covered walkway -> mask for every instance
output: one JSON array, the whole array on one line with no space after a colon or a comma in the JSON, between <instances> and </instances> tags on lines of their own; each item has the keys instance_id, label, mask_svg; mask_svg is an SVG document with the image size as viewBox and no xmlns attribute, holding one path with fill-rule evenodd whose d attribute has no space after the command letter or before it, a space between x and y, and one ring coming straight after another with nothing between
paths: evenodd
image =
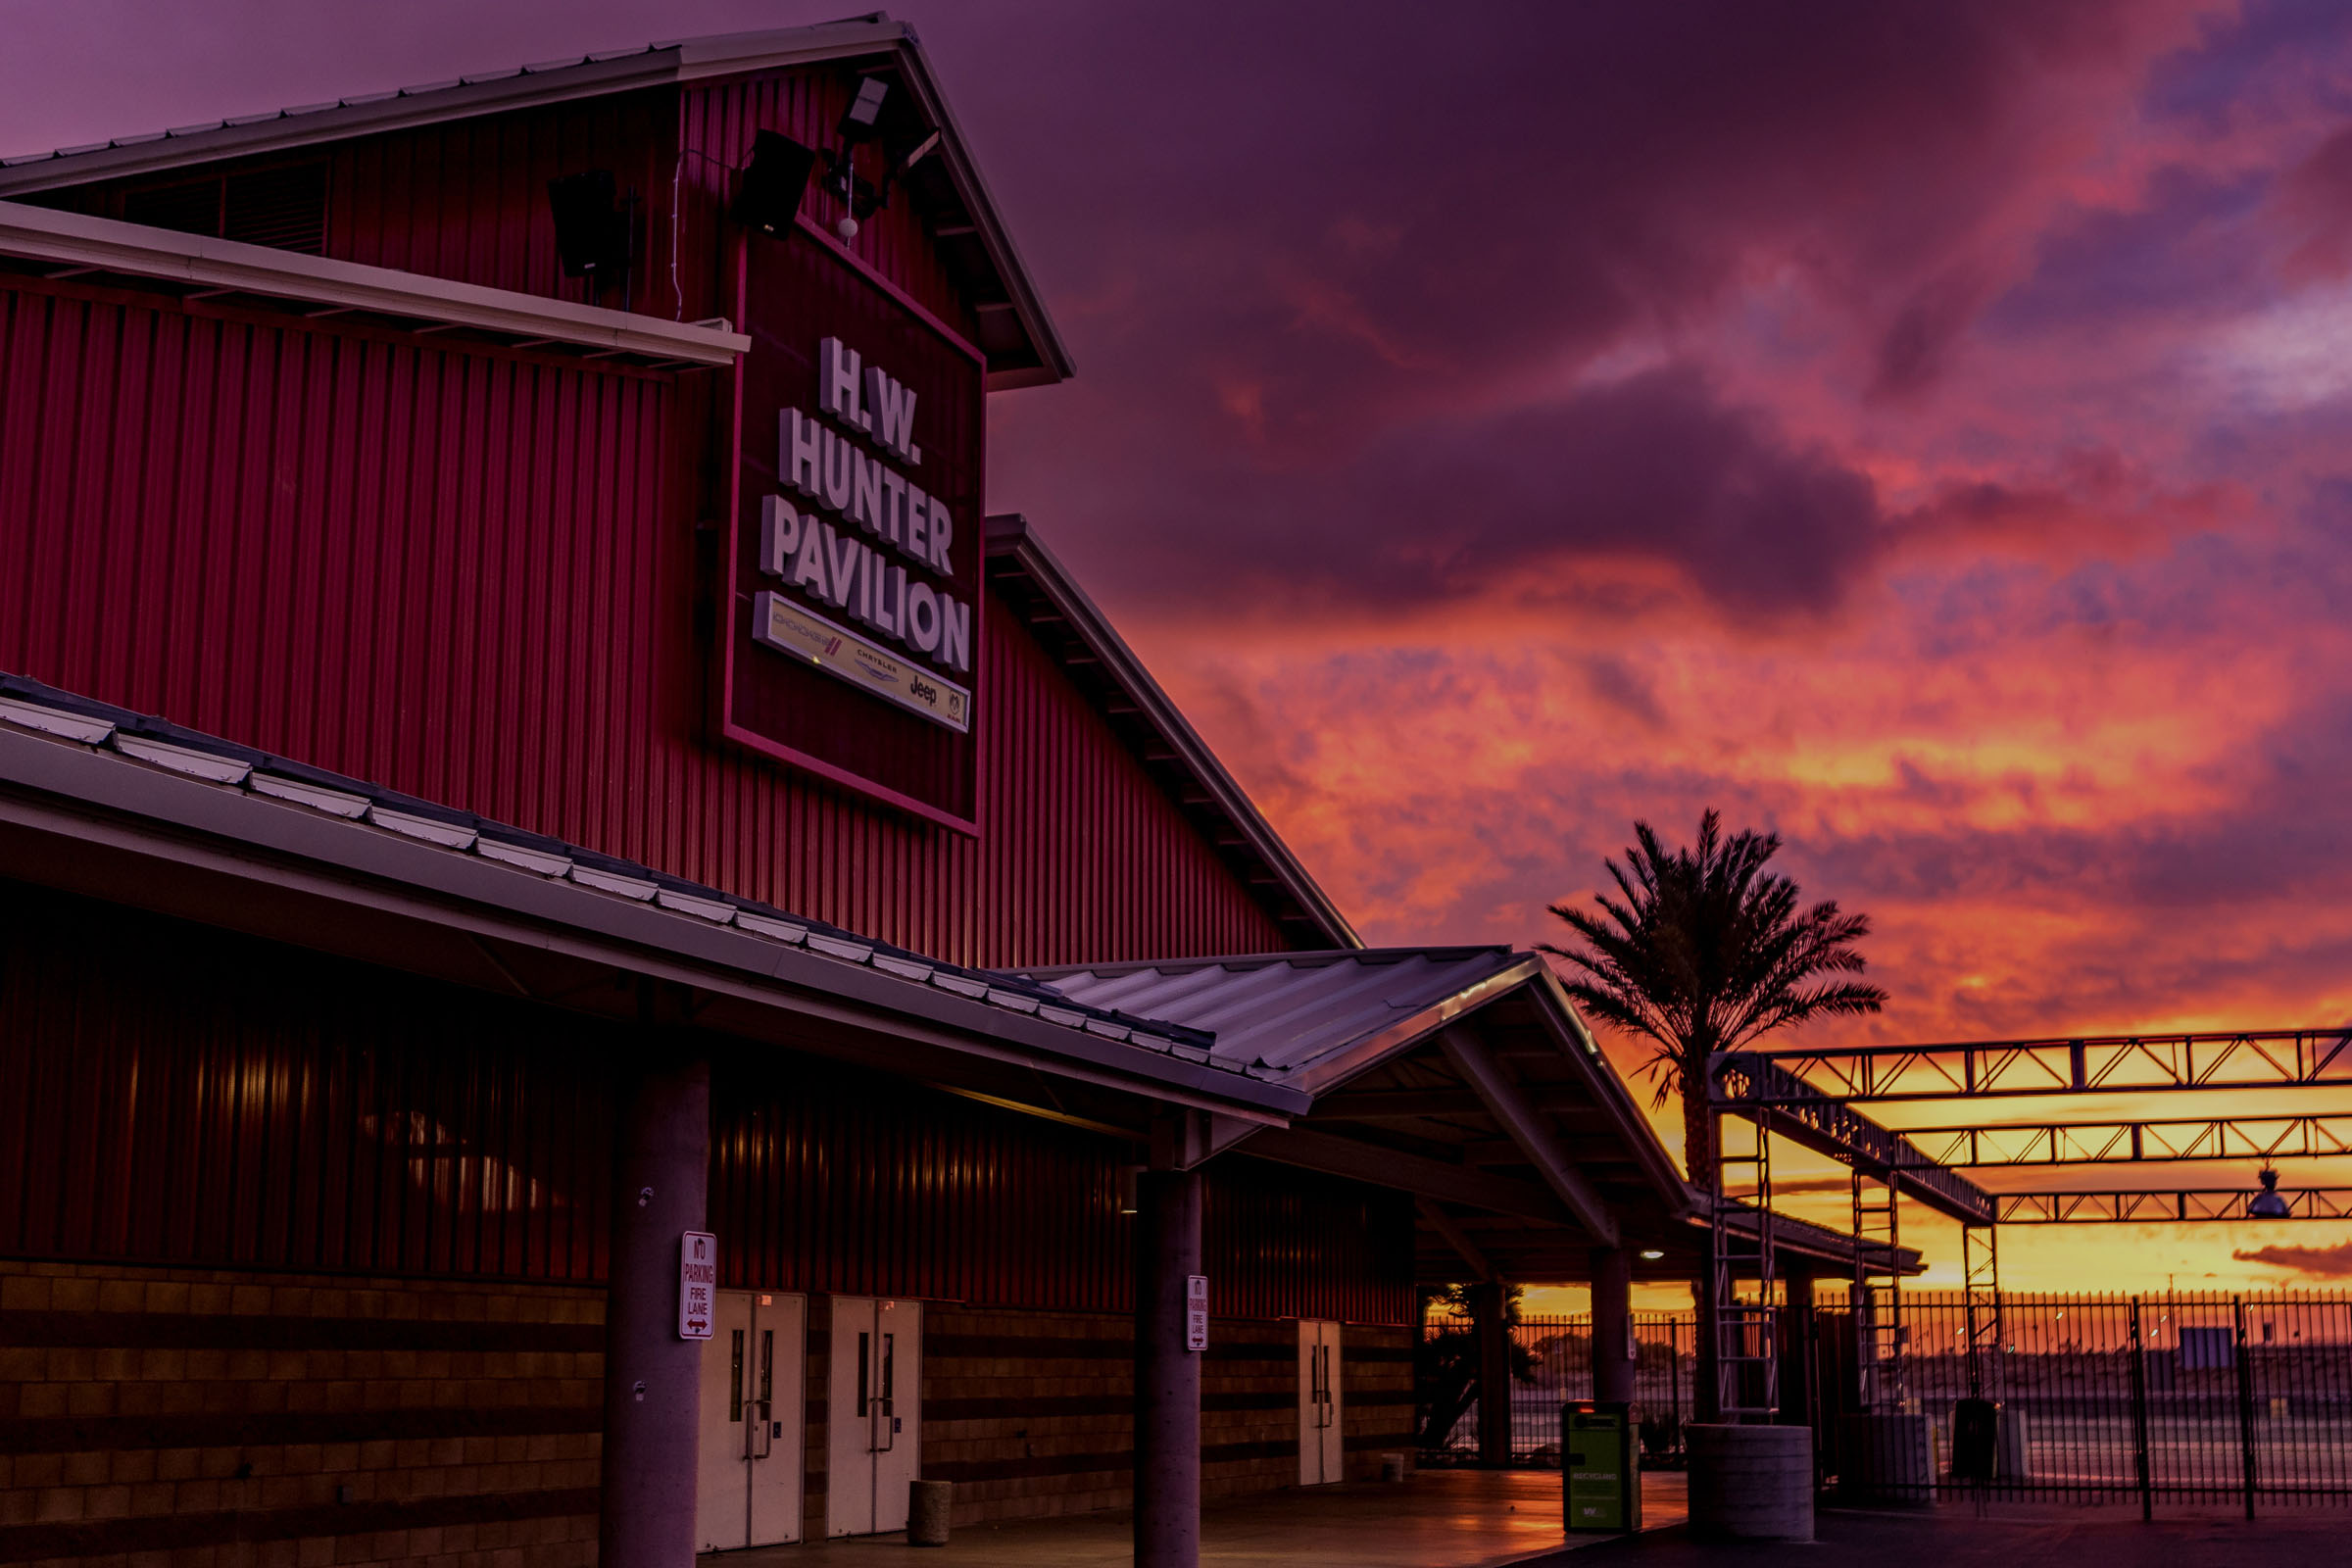
<instances>
[{"instance_id":1,"label":"covered walkway","mask_svg":"<svg viewBox=\"0 0 2352 1568\"><path fill-rule=\"evenodd\" d=\"M1211 1568L1492 1568L1612 1538L1564 1538L1560 1521L1560 1479L1556 1471L1421 1471L1402 1484L1361 1483L1263 1494L1204 1505L1200 1563ZM899 1535L705 1556L701 1568L884 1568L901 1562L935 1568L1122 1568L1134 1560L1131 1514L1119 1508L1081 1515L959 1528L945 1549L910 1548ZM1683 1476L1669 1473L1644 1478L1644 1517L1651 1528L1678 1523L1684 1518Z\"/></svg>"}]
</instances>

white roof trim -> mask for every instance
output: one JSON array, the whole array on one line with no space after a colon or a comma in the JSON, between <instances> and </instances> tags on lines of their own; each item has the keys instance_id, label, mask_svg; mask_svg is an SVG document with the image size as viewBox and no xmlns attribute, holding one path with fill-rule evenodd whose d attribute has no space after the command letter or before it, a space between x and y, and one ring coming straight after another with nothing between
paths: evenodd
<instances>
[{"instance_id":1,"label":"white roof trim","mask_svg":"<svg viewBox=\"0 0 2352 1568\"><path fill-rule=\"evenodd\" d=\"M727 327L673 322L651 317L303 254L0 201L0 255L63 267L160 278L204 287L466 327L653 359L727 367L750 347L750 338Z\"/></svg>"}]
</instances>

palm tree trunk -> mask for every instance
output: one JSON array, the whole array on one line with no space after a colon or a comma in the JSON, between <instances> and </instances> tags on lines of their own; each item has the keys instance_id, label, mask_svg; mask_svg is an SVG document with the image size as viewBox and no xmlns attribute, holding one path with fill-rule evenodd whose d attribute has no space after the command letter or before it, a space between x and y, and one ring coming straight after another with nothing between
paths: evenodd
<instances>
[{"instance_id":1,"label":"palm tree trunk","mask_svg":"<svg viewBox=\"0 0 2352 1568\"><path fill-rule=\"evenodd\" d=\"M1719 1175L1715 1144L1716 1124L1710 1112L1706 1075L1709 1053L1696 1052L1697 1072L1684 1071L1680 1085L1685 1127L1687 1175L1692 1185L1709 1198L1717 1192ZM1694 1279L1692 1293L1696 1324L1694 1416L1700 1423L1720 1420L1718 1378L1718 1333L1708 1261L1702 1257L1698 1279ZM1714 1217L1709 1203L1706 1218L1711 1225Z\"/></svg>"},{"instance_id":2,"label":"palm tree trunk","mask_svg":"<svg viewBox=\"0 0 2352 1568\"><path fill-rule=\"evenodd\" d=\"M1715 1155L1714 1129L1703 1075L1695 1083L1686 1074L1681 1090L1686 1145L1686 1165L1689 1181L1710 1195L1716 1191L1718 1174Z\"/></svg>"}]
</instances>

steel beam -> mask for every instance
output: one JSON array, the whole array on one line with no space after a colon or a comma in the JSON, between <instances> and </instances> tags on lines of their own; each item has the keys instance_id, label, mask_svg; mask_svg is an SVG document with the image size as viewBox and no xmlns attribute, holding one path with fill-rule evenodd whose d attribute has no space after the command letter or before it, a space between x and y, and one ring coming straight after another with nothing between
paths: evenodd
<instances>
[{"instance_id":1,"label":"steel beam","mask_svg":"<svg viewBox=\"0 0 2352 1568\"><path fill-rule=\"evenodd\" d=\"M1427 1198L1417 1198L1416 1204L1421 1216L1472 1270L1475 1278L1482 1283L1499 1278L1497 1271L1482 1250L1440 1204Z\"/></svg>"},{"instance_id":2,"label":"steel beam","mask_svg":"<svg viewBox=\"0 0 2352 1568\"><path fill-rule=\"evenodd\" d=\"M2247 1222L2252 1191L2242 1188L2003 1193L1996 1195L1999 1224L2100 1223L2140 1223L2194 1221ZM2280 1189L2279 1195L2288 1204L2287 1220L2352 1220L2352 1188Z\"/></svg>"},{"instance_id":3,"label":"steel beam","mask_svg":"<svg viewBox=\"0 0 2352 1568\"><path fill-rule=\"evenodd\" d=\"M1815 1093L1845 1101L1905 1101L2261 1087L2352 1087L2352 1034L2341 1025L2312 1029L2134 1035L1755 1053L1808 1083Z\"/></svg>"},{"instance_id":4,"label":"steel beam","mask_svg":"<svg viewBox=\"0 0 2352 1568\"><path fill-rule=\"evenodd\" d=\"M1968 1180L1945 1169L1900 1134L1891 1131L1794 1075L1766 1054L1730 1052L1719 1057L1710 1077L1710 1098L1720 1110L1749 1118L1799 1145L1828 1155L1968 1226L1992 1222L1992 1198Z\"/></svg>"},{"instance_id":5,"label":"steel beam","mask_svg":"<svg viewBox=\"0 0 2352 1568\"><path fill-rule=\"evenodd\" d=\"M1477 1094L1491 1115L1523 1151L1527 1158L1593 1239L1606 1248L1618 1245L1618 1230L1614 1215L1594 1189L1562 1154L1539 1111L1530 1105L1484 1043L1464 1029L1446 1029L1440 1037L1440 1047L1449 1064Z\"/></svg>"},{"instance_id":6,"label":"steel beam","mask_svg":"<svg viewBox=\"0 0 2352 1568\"><path fill-rule=\"evenodd\" d=\"M2277 1117L2228 1117L2021 1124L2006 1126L1950 1126L1905 1129L1904 1134L1928 1158L1949 1168L2225 1160L2268 1160L2352 1155L2352 1113Z\"/></svg>"},{"instance_id":7,"label":"steel beam","mask_svg":"<svg viewBox=\"0 0 2352 1568\"><path fill-rule=\"evenodd\" d=\"M1394 1151L1332 1134L1298 1129L1266 1129L1236 1146L1238 1152L1406 1192L1450 1203L1562 1225L1576 1223L1576 1217L1553 1193L1542 1187L1427 1157Z\"/></svg>"}]
</instances>

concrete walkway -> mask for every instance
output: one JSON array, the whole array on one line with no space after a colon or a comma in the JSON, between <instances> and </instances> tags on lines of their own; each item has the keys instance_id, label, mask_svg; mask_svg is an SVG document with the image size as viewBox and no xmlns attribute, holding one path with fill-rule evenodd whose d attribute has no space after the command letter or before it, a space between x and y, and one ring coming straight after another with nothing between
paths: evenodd
<instances>
[{"instance_id":1,"label":"concrete walkway","mask_svg":"<svg viewBox=\"0 0 2352 1568\"><path fill-rule=\"evenodd\" d=\"M1366 1483L1288 1491L1204 1507L1202 1568L1492 1568L1561 1550L1564 1542L1558 1473L1460 1471L1420 1472L1402 1484ZM946 1548L912 1548L901 1535L741 1551L701 1558L701 1568L889 1568L893 1563L947 1568L1120 1568L1132 1562L1131 1515L1122 1508L1055 1519L958 1528ZM1644 1480L1644 1522L1654 1527L1683 1519L1682 1476L1661 1474Z\"/></svg>"},{"instance_id":2,"label":"concrete walkway","mask_svg":"<svg viewBox=\"0 0 2352 1568\"><path fill-rule=\"evenodd\" d=\"M1982 1517L1966 1504L1904 1513L1822 1510L1815 1544L1696 1544L1681 1529L1608 1543L1592 1554L1578 1553L1574 1568L1712 1568L1716 1565L1788 1565L1800 1568L2341 1568L2352 1563L2352 1512L2280 1508L2250 1523L2230 1513L2164 1509L2153 1523L2141 1523L2135 1505L2107 1507L1996 1504ZM1555 1553L1522 1565L1529 1568L1569 1561Z\"/></svg>"}]
</instances>

